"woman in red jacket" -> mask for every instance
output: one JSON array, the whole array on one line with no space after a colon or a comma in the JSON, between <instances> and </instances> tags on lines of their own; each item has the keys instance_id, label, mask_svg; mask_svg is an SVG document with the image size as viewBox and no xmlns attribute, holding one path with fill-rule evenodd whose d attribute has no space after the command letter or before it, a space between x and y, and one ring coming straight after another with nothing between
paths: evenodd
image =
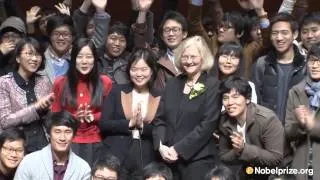
<instances>
[{"instance_id":1,"label":"woman in red jacket","mask_svg":"<svg viewBox=\"0 0 320 180\"><path fill-rule=\"evenodd\" d=\"M112 83L111 79L104 75L99 75L97 67L97 57L96 50L92 42L87 39L82 38L77 40L73 46L71 54L71 62L70 67L66 75L56 79L53 89L55 97L52 107L53 112L61 111L63 109L68 111L73 114L74 117L81 122L81 124L73 140L72 148L74 152L84 159L90 164L92 164L94 160L94 155L101 141L100 130L98 126L98 121L100 120L102 103L104 99L109 93L112 87Z\"/></svg>"}]
</instances>

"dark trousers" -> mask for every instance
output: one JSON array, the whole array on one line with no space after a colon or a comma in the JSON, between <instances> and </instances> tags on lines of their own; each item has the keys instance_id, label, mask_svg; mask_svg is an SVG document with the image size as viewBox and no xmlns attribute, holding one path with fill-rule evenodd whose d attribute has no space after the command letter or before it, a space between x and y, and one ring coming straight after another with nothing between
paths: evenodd
<instances>
[{"instance_id":1,"label":"dark trousers","mask_svg":"<svg viewBox=\"0 0 320 180\"><path fill-rule=\"evenodd\" d=\"M98 151L101 145L100 143L73 143L72 146L72 151L83 159L92 167L92 166L94 162L98 157L97 158Z\"/></svg>"},{"instance_id":2,"label":"dark trousers","mask_svg":"<svg viewBox=\"0 0 320 180\"><path fill-rule=\"evenodd\" d=\"M174 180L200 180L204 179L205 174L209 171L214 167L216 163L213 157L207 157L201 159L189 162L181 160L178 160L176 164L170 165L171 167L172 173L173 171Z\"/></svg>"}]
</instances>

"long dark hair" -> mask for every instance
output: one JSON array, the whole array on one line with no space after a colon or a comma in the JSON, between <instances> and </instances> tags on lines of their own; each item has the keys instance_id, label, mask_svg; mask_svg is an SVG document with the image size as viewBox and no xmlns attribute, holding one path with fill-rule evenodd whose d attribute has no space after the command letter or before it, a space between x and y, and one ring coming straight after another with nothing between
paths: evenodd
<instances>
[{"instance_id":1,"label":"long dark hair","mask_svg":"<svg viewBox=\"0 0 320 180\"><path fill-rule=\"evenodd\" d=\"M85 38L81 38L77 40L74 42L71 53L71 65L66 75L67 78L64 88L61 101L63 105L70 105L75 107L76 105L77 89L77 85L79 81L81 75L76 68L76 60L79 53L83 47L87 46L91 49L94 59L94 64L93 68L90 73L86 76L87 84L89 87L91 95L91 106L101 106L102 102L103 90L103 86L102 81L100 78L97 65L98 57L96 52L96 48L92 42L89 39Z\"/></svg>"}]
</instances>

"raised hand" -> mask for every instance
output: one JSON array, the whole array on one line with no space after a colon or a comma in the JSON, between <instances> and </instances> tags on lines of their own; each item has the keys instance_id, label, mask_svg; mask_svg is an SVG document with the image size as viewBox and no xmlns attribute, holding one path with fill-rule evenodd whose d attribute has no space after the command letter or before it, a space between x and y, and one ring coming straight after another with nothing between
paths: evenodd
<instances>
[{"instance_id":1,"label":"raised hand","mask_svg":"<svg viewBox=\"0 0 320 180\"><path fill-rule=\"evenodd\" d=\"M58 3L58 4L54 6L61 14L65 14L69 16L70 16L70 8L64 4L62 3Z\"/></svg>"},{"instance_id":2,"label":"raised hand","mask_svg":"<svg viewBox=\"0 0 320 180\"><path fill-rule=\"evenodd\" d=\"M10 41L5 41L7 42L2 42L0 45L0 51L1 51L3 55L5 55L14 50L15 49L15 45L14 43Z\"/></svg>"},{"instance_id":3,"label":"raised hand","mask_svg":"<svg viewBox=\"0 0 320 180\"><path fill-rule=\"evenodd\" d=\"M41 16L42 15L38 15L38 14L41 9L39 6L33 6L31 9L26 11L26 20L27 24L34 24L36 20L37 21Z\"/></svg>"},{"instance_id":4,"label":"raised hand","mask_svg":"<svg viewBox=\"0 0 320 180\"><path fill-rule=\"evenodd\" d=\"M244 147L244 140L243 136L239 133L237 132L233 132L232 136L231 134L230 137L232 143L233 149L236 149L234 150L238 152L242 152L242 151Z\"/></svg>"},{"instance_id":5,"label":"raised hand","mask_svg":"<svg viewBox=\"0 0 320 180\"><path fill-rule=\"evenodd\" d=\"M259 9L263 8L264 4L264 0L248 0L253 8L255 9Z\"/></svg>"},{"instance_id":6,"label":"raised hand","mask_svg":"<svg viewBox=\"0 0 320 180\"><path fill-rule=\"evenodd\" d=\"M91 2L93 6L97 9L101 10L105 10L106 6L107 6L107 2L109 1L106 0L92 0Z\"/></svg>"},{"instance_id":7,"label":"raised hand","mask_svg":"<svg viewBox=\"0 0 320 180\"><path fill-rule=\"evenodd\" d=\"M238 3L242 8L247 10L254 9L254 8L251 3L250 0L237 0Z\"/></svg>"},{"instance_id":8,"label":"raised hand","mask_svg":"<svg viewBox=\"0 0 320 180\"><path fill-rule=\"evenodd\" d=\"M141 11L145 12L149 10L153 2L153 0L136 0L137 7L139 11Z\"/></svg>"},{"instance_id":9,"label":"raised hand","mask_svg":"<svg viewBox=\"0 0 320 180\"><path fill-rule=\"evenodd\" d=\"M54 99L54 93L50 93L49 95L45 96L38 100L35 104L36 109L40 110L44 110L49 108L52 103Z\"/></svg>"}]
</instances>

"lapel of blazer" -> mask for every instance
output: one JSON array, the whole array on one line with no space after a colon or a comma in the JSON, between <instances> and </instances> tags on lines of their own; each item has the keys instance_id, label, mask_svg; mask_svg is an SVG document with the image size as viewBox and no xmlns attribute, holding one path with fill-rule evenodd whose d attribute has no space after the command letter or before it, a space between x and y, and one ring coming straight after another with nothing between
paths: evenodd
<instances>
[{"instance_id":1,"label":"lapel of blazer","mask_svg":"<svg viewBox=\"0 0 320 180\"><path fill-rule=\"evenodd\" d=\"M121 102L124 114L127 120L129 120L133 117L132 102L132 91L131 91L127 93L123 91L121 91ZM148 106L145 122L149 124L154 118L158 107L160 102L160 95L159 97L155 97L150 93L148 100Z\"/></svg>"},{"instance_id":2,"label":"lapel of blazer","mask_svg":"<svg viewBox=\"0 0 320 180\"><path fill-rule=\"evenodd\" d=\"M177 83L176 83L172 86L173 87L167 90L172 92L169 94L173 94L174 92L174 96L170 96L171 99L170 102L176 104L172 107L175 109L171 112L173 112L176 114L172 117L175 117L173 121L175 125L176 124L177 124L179 119L181 115L180 110L181 112L181 106L184 106L181 103L183 96L184 85L186 80L186 77L182 76L183 77L179 76L178 79Z\"/></svg>"},{"instance_id":3,"label":"lapel of blazer","mask_svg":"<svg viewBox=\"0 0 320 180\"><path fill-rule=\"evenodd\" d=\"M124 114L127 120L129 120L133 117L132 106L132 91L131 91L127 93L123 91L121 91L121 102Z\"/></svg>"},{"instance_id":4,"label":"lapel of blazer","mask_svg":"<svg viewBox=\"0 0 320 180\"><path fill-rule=\"evenodd\" d=\"M65 172L64 178L63 179L69 180L67 179L72 179L72 175L74 174L75 169L76 170L75 166L76 167L79 165L75 164L75 154L71 151L73 150L69 150L69 155L67 168Z\"/></svg>"}]
</instances>

